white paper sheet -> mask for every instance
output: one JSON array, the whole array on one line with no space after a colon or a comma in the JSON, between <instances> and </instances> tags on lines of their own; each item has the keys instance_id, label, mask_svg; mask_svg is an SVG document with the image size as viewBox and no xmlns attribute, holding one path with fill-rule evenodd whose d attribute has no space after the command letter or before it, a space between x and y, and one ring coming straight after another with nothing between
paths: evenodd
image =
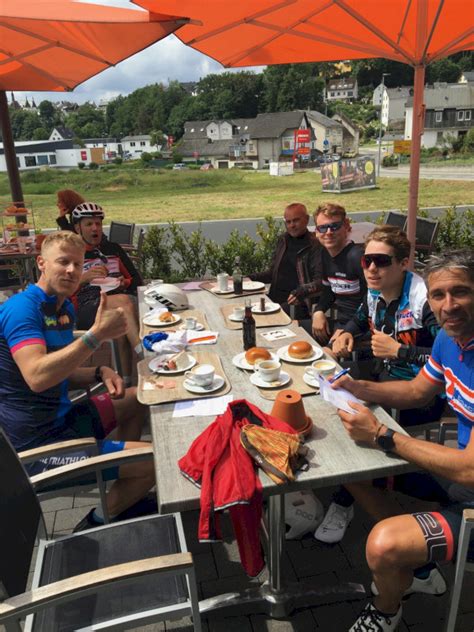
<instances>
[{"instance_id":1,"label":"white paper sheet","mask_svg":"<svg viewBox=\"0 0 474 632\"><path fill-rule=\"evenodd\" d=\"M214 416L224 413L229 403L234 399L231 393L220 397L182 401L175 404L173 414L173 418L178 418L192 416Z\"/></svg>"},{"instance_id":2,"label":"white paper sheet","mask_svg":"<svg viewBox=\"0 0 474 632\"><path fill-rule=\"evenodd\" d=\"M328 381L323 376L318 376L318 379L320 387L320 396L326 401L332 404L337 408L341 409L349 413L355 414L355 410L351 408L348 402L355 402L364 405L364 402L359 399L345 389L341 388L337 389L333 389Z\"/></svg>"},{"instance_id":3,"label":"white paper sheet","mask_svg":"<svg viewBox=\"0 0 474 632\"><path fill-rule=\"evenodd\" d=\"M276 329L274 330L266 331L261 333L261 336L270 342L282 339L296 336L297 335L288 329Z\"/></svg>"}]
</instances>

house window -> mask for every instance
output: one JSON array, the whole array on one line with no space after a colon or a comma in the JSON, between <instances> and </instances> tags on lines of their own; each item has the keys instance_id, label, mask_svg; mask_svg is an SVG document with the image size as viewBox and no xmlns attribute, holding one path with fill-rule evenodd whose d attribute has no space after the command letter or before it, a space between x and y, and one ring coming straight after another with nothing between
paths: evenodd
<instances>
[{"instance_id":1,"label":"house window","mask_svg":"<svg viewBox=\"0 0 474 632\"><path fill-rule=\"evenodd\" d=\"M459 121L463 121L464 119L464 111L458 111L457 114L457 120Z\"/></svg>"},{"instance_id":2,"label":"house window","mask_svg":"<svg viewBox=\"0 0 474 632\"><path fill-rule=\"evenodd\" d=\"M37 164L40 165L48 165L48 156L46 155L39 155L37 158Z\"/></svg>"},{"instance_id":3,"label":"house window","mask_svg":"<svg viewBox=\"0 0 474 632\"><path fill-rule=\"evenodd\" d=\"M348 91L347 94L347 96L351 97L352 95L353 97L353 91Z\"/></svg>"},{"instance_id":4,"label":"house window","mask_svg":"<svg viewBox=\"0 0 474 632\"><path fill-rule=\"evenodd\" d=\"M443 144L444 138L444 134L442 131L438 131L437 134L436 144L439 145Z\"/></svg>"},{"instance_id":5,"label":"house window","mask_svg":"<svg viewBox=\"0 0 474 632\"><path fill-rule=\"evenodd\" d=\"M131 147L135 147L136 143L133 141L131 141L130 144Z\"/></svg>"},{"instance_id":6,"label":"house window","mask_svg":"<svg viewBox=\"0 0 474 632\"><path fill-rule=\"evenodd\" d=\"M140 146L146 146L146 142L144 141L140 141Z\"/></svg>"},{"instance_id":7,"label":"house window","mask_svg":"<svg viewBox=\"0 0 474 632\"><path fill-rule=\"evenodd\" d=\"M470 121L471 119L471 114L472 114L471 110L467 110L469 111L465 111L464 121Z\"/></svg>"},{"instance_id":8,"label":"house window","mask_svg":"<svg viewBox=\"0 0 474 632\"><path fill-rule=\"evenodd\" d=\"M441 123L442 121L443 116L443 112L441 111L437 112L435 112L435 122L437 123Z\"/></svg>"},{"instance_id":9,"label":"house window","mask_svg":"<svg viewBox=\"0 0 474 632\"><path fill-rule=\"evenodd\" d=\"M57 164L56 156L54 155L50 155L49 158L50 164L53 165Z\"/></svg>"},{"instance_id":10,"label":"house window","mask_svg":"<svg viewBox=\"0 0 474 632\"><path fill-rule=\"evenodd\" d=\"M27 167L31 167L36 166L36 157L34 156L25 156L25 166Z\"/></svg>"}]
</instances>

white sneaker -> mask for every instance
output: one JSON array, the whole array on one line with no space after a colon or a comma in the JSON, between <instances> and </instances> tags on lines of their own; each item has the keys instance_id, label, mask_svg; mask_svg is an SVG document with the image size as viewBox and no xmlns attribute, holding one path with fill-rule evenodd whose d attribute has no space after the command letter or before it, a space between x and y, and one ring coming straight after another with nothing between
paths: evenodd
<instances>
[{"instance_id":1,"label":"white sneaker","mask_svg":"<svg viewBox=\"0 0 474 632\"><path fill-rule=\"evenodd\" d=\"M340 505L332 501L322 522L315 532L313 537L322 542L332 544L341 541L344 536L348 526L354 515L354 510L353 505L346 507Z\"/></svg>"},{"instance_id":2,"label":"white sneaker","mask_svg":"<svg viewBox=\"0 0 474 632\"><path fill-rule=\"evenodd\" d=\"M438 568L434 567L426 578L422 579L415 576L414 575L412 583L408 589L404 593L404 597L414 593L421 593L439 596L445 593L447 589L446 581ZM379 594L374 582L371 583L371 593L376 596Z\"/></svg>"},{"instance_id":3,"label":"white sneaker","mask_svg":"<svg viewBox=\"0 0 474 632\"><path fill-rule=\"evenodd\" d=\"M402 615L402 607L400 606L396 614L392 616L384 615L375 608L371 602L364 609L355 623L350 629L349 632L393 632L397 627Z\"/></svg>"}]
</instances>

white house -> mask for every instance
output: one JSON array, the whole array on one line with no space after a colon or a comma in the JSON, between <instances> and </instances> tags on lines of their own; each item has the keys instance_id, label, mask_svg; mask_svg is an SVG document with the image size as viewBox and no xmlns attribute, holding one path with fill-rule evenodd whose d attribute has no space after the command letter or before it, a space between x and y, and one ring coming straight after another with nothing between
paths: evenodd
<instances>
[{"instance_id":1,"label":"white house","mask_svg":"<svg viewBox=\"0 0 474 632\"><path fill-rule=\"evenodd\" d=\"M387 86L381 84L374 89L372 102L374 106L381 107L381 120L382 124L385 128L389 127L391 123L405 119L405 106L409 97L413 95L413 88L403 86L395 88L387 88Z\"/></svg>"},{"instance_id":2,"label":"white house","mask_svg":"<svg viewBox=\"0 0 474 632\"><path fill-rule=\"evenodd\" d=\"M314 133L315 138L313 142L313 148L320 153L327 151L334 153L342 153L343 143L343 128L340 123L326 116L319 112L312 110L306 111L309 123Z\"/></svg>"},{"instance_id":3,"label":"white house","mask_svg":"<svg viewBox=\"0 0 474 632\"><path fill-rule=\"evenodd\" d=\"M450 139L464 136L473 127L474 113L474 84L470 83L457 84L435 83L434 85L426 86L424 92L425 116L424 131L421 141L421 145L426 148L434 147L442 144ZM411 140L413 109L413 98L409 97L406 106L405 131L405 140Z\"/></svg>"},{"instance_id":4,"label":"white house","mask_svg":"<svg viewBox=\"0 0 474 632\"><path fill-rule=\"evenodd\" d=\"M346 101L352 101L358 99L358 86L357 79L353 77L337 77L328 80L326 86L326 100L329 101L339 100Z\"/></svg>"},{"instance_id":5,"label":"white house","mask_svg":"<svg viewBox=\"0 0 474 632\"><path fill-rule=\"evenodd\" d=\"M122 150L124 155L129 155L133 158L140 158L140 155L144 152L149 152L156 151L156 146L152 146L150 142L151 140L151 135L145 135L132 135L126 136L121 139Z\"/></svg>"},{"instance_id":6,"label":"white house","mask_svg":"<svg viewBox=\"0 0 474 632\"><path fill-rule=\"evenodd\" d=\"M17 158L17 163L20 170L30 170L37 169L41 167L66 168L77 167L78 160L71 140L63 140L59 141L19 141L15 142L15 150ZM6 172L7 170L3 147L3 143L0 143L0 171Z\"/></svg>"}]
</instances>

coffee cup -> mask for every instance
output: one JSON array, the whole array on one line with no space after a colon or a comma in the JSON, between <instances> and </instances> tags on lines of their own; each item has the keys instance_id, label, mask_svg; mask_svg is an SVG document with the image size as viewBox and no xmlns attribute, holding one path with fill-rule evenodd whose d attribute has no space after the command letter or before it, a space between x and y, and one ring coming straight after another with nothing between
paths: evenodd
<instances>
[{"instance_id":1,"label":"coffee cup","mask_svg":"<svg viewBox=\"0 0 474 632\"><path fill-rule=\"evenodd\" d=\"M148 287L150 287L158 285L162 285L164 283L163 279L153 279L155 280L151 280L148 284Z\"/></svg>"},{"instance_id":2,"label":"coffee cup","mask_svg":"<svg viewBox=\"0 0 474 632\"><path fill-rule=\"evenodd\" d=\"M271 382L276 381L280 378L281 363L275 360L263 360L254 364L254 370L262 380L266 382Z\"/></svg>"},{"instance_id":3,"label":"coffee cup","mask_svg":"<svg viewBox=\"0 0 474 632\"><path fill-rule=\"evenodd\" d=\"M223 272L217 275L217 283L219 291L227 291L228 289L228 284L229 276L227 273Z\"/></svg>"},{"instance_id":4,"label":"coffee cup","mask_svg":"<svg viewBox=\"0 0 474 632\"><path fill-rule=\"evenodd\" d=\"M315 378L319 376L327 377L331 375L335 372L336 368L336 362L330 359L320 359L313 362L310 368L307 369L306 373Z\"/></svg>"},{"instance_id":5,"label":"coffee cup","mask_svg":"<svg viewBox=\"0 0 474 632\"><path fill-rule=\"evenodd\" d=\"M185 373L185 377L196 386L200 386L202 387L209 386L213 383L214 379L215 369L213 365L207 364L195 366L192 370Z\"/></svg>"},{"instance_id":6,"label":"coffee cup","mask_svg":"<svg viewBox=\"0 0 474 632\"><path fill-rule=\"evenodd\" d=\"M197 323L197 319L194 317L189 317L184 319L184 328L188 330L192 330L196 329Z\"/></svg>"},{"instance_id":7,"label":"coffee cup","mask_svg":"<svg viewBox=\"0 0 474 632\"><path fill-rule=\"evenodd\" d=\"M232 317L237 320L243 320L244 316L244 307L240 306L235 306L233 309L232 313Z\"/></svg>"}]
</instances>

